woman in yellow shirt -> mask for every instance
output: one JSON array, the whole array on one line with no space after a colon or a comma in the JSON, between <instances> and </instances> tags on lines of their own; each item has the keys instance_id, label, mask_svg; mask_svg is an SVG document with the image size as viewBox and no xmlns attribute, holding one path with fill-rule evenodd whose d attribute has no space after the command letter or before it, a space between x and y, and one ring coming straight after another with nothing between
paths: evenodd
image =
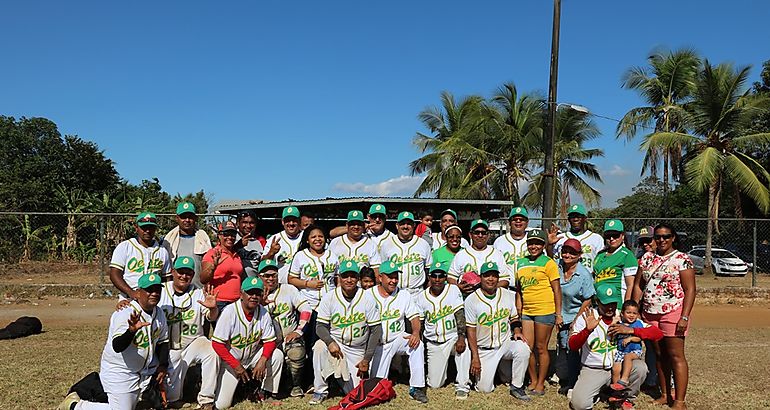
<instances>
[{"instance_id":1,"label":"woman in yellow shirt","mask_svg":"<svg viewBox=\"0 0 770 410\"><path fill-rule=\"evenodd\" d=\"M522 315L523 333L532 352L530 356L528 372L530 379L529 392L533 395L545 395L545 379L549 368L550 358L547 348L552 330L555 325L560 326L563 322L561 315L561 298L560 277L557 264L543 252L547 239L547 234L540 229L533 229L527 235L527 248L529 255L518 260L516 276L517 305Z\"/></svg>"}]
</instances>

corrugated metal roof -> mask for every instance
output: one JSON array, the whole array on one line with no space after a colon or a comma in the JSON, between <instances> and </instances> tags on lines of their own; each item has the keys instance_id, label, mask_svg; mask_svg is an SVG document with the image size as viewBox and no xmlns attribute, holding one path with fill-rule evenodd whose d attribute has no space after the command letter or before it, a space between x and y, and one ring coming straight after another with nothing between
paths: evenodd
<instances>
[{"instance_id":1,"label":"corrugated metal roof","mask_svg":"<svg viewBox=\"0 0 770 410\"><path fill-rule=\"evenodd\" d=\"M249 209L254 210L279 209L288 206L326 206L379 203L386 204L409 204L421 206L469 206L486 208L497 207L509 207L514 205L511 201L499 200L455 199L422 198L404 197L350 197L338 198L329 197L322 199L314 199L300 200L288 199L280 201L250 200L230 200L218 202L213 208L216 212L231 213Z\"/></svg>"}]
</instances>

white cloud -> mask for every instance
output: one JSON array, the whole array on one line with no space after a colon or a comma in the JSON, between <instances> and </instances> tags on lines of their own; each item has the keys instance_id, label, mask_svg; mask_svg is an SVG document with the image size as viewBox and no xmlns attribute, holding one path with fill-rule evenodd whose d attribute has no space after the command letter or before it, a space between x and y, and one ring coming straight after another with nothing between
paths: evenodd
<instances>
[{"instance_id":1,"label":"white cloud","mask_svg":"<svg viewBox=\"0 0 770 410\"><path fill-rule=\"evenodd\" d=\"M334 184L333 189L339 191L351 193L360 193L381 196L387 196L397 194L411 196L423 180L425 176L407 176L403 175L398 177L389 179L382 182L371 184L365 184L361 182L351 183L346 183L342 182Z\"/></svg>"},{"instance_id":2,"label":"white cloud","mask_svg":"<svg viewBox=\"0 0 770 410\"><path fill-rule=\"evenodd\" d=\"M626 176L630 174L630 171L621 167L615 163L612 167L607 173L612 176Z\"/></svg>"}]
</instances>

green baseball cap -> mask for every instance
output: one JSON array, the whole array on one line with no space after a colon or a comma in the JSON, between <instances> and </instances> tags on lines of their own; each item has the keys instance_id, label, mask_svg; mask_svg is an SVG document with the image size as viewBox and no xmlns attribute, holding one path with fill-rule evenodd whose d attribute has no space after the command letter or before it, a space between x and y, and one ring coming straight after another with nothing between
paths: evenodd
<instances>
[{"instance_id":1,"label":"green baseball cap","mask_svg":"<svg viewBox=\"0 0 770 410\"><path fill-rule=\"evenodd\" d=\"M138 288L142 289L146 289L156 285L161 285L161 275L154 273L145 274L140 277L138 281Z\"/></svg>"},{"instance_id":2,"label":"green baseball cap","mask_svg":"<svg viewBox=\"0 0 770 410\"><path fill-rule=\"evenodd\" d=\"M177 215L181 215L185 213L189 213L196 214L196 209L194 204L190 202L182 202L177 205L176 212Z\"/></svg>"},{"instance_id":3,"label":"green baseball cap","mask_svg":"<svg viewBox=\"0 0 770 410\"><path fill-rule=\"evenodd\" d=\"M449 267L449 263L447 262L443 262L439 261L433 263L430 268L430 273L439 272L444 273L448 273Z\"/></svg>"},{"instance_id":4,"label":"green baseball cap","mask_svg":"<svg viewBox=\"0 0 770 410\"><path fill-rule=\"evenodd\" d=\"M483 219L476 219L471 222L470 229L472 230L477 226L481 225L488 229L489 227L489 225L487 221Z\"/></svg>"},{"instance_id":5,"label":"green baseball cap","mask_svg":"<svg viewBox=\"0 0 770 410\"><path fill-rule=\"evenodd\" d=\"M513 208L512 208L509 214L509 219L513 218L515 216L522 216L528 219L528 212L526 208L524 207L518 206Z\"/></svg>"},{"instance_id":6,"label":"green baseball cap","mask_svg":"<svg viewBox=\"0 0 770 410\"><path fill-rule=\"evenodd\" d=\"M349 222L353 221L357 221L364 222L364 215L361 211L355 210L353 210L348 212L347 221Z\"/></svg>"},{"instance_id":7,"label":"green baseball cap","mask_svg":"<svg viewBox=\"0 0 770 410\"><path fill-rule=\"evenodd\" d=\"M571 214L577 214L581 216L587 216L587 213L585 208L584 205L580 204L574 204L569 207L568 212L568 216Z\"/></svg>"},{"instance_id":8,"label":"green baseball cap","mask_svg":"<svg viewBox=\"0 0 770 410\"><path fill-rule=\"evenodd\" d=\"M486 273L491 272L495 272L499 274L500 271L498 265L494 262L486 262L481 266L480 273L482 276Z\"/></svg>"},{"instance_id":9,"label":"green baseball cap","mask_svg":"<svg viewBox=\"0 0 770 410\"><path fill-rule=\"evenodd\" d=\"M616 219L609 219L611 220L607 220L604 224L604 231L613 231L624 232L624 226L622 222L620 220Z\"/></svg>"},{"instance_id":10,"label":"green baseball cap","mask_svg":"<svg viewBox=\"0 0 770 410\"><path fill-rule=\"evenodd\" d=\"M268 268L273 268L278 271L278 266L276 261L273 259L264 259L259 263L257 271L261 273Z\"/></svg>"},{"instance_id":11,"label":"green baseball cap","mask_svg":"<svg viewBox=\"0 0 770 410\"><path fill-rule=\"evenodd\" d=\"M188 256L184 256L177 258L174 264L174 269L177 270L184 268L195 270L195 263L194 259Z\"/></svg>"},{"instance_id":12,"label":"green baseball cap","mask_svg":"<svg viewBox=\"0 0 770 410\"><path fill-rule=\"evenodd\" d=\"M447 210L442 211L440 215L440 217L442 217L446 214L452 215L455 219L456 220L458 219L457 214L454 210L450 209L445 209Z\"/></svg>"},{"instance_id":13,"label":"green baseball cap","mask_svg":"<svg viewBox=\"0 0 770 410\"><path fill-rule=\"evenodd\" d=\"M617 286L604 282L599 282L594 284L596 296L601 304L606 304L613 303L617 303L620 297L620 291Z\"/></svg>"},{"instance_id":14,"label":"green baseball cap","mask_svg":"<svg viewBox=\"0 0 770 410\"><path fill-rule=\"evenodd\" d=\"M263 281L258 277L248 277L242 282L241 289L243 291L248 291L254 289L264 290Z\"/></svg>"},{"instance_id":15,"label":"green baseball cap","mask_svg":"<svg viewBox=\"0 0 770 410\"><path fill-rule=\"evenodd\" d=\"M157 226L157 219L155 214L151 212L142 212L136 217L136 221L137 225L141 227L146 226L152 225L153 226Z\"/></svg>"},{"instance_id":16,"label":"green baseball cap","mask_svg":"<svg viewBox=\"0 0 770 410\"><path fill-rule=\"evenodd\" d=\"M361 273L360 272L360 267L359 267L357 262L351 260L347 260L349 261L342 262L339 267L339 272L340 274L348 272L353 272L357 274Z\"/></svg>"},{"instance_id":17,"label":"green baseball cap","mask_svg":"<svg viewBox=\"0 0 770 410\"><path fill-rule=\"evenodd\" d=\"M547 243L547 233L541 229L537 228L530 230L527 234L527 241L532 240L538 240L543 242L544 244Z\"/></svg>"},{"instance_id":18,"label":"green baseball cap","mask_svg":"<svg viewBox=\"0 0 770 410\"><path fill-rule=\"evenodd\" d=\"M386 209L384 205L380 204L372 204L369 209L369 215L379 214L386 215Z\"/></svg>"},{"instance_id":19,"label":"green baseball cap","mask_svg":"<svg viewBox=\"0 0 770 410\"><path fill-rule=\"evenodd\" d=\"M406 211L398 213L397 222L399 223L405 220L409 220L413 222L415 221L414 215L410 212Z\"/></svg>"},{"instance_id":20,"label":"green baseball cap","mask_svg":"<svg viewBox=\"0 0 770 410\"><path fill-rule=\"evenodd\" d=\"M401 272L401 270L398 264L397 264L392 261L388 261L381 264L380 267L379 273L382 274L390 275L396 273Z\"/></svg>"},{"instance_id":21,"label":"green baseball cap","mask_svg":"<svg viewBox=\"0 0 770 410\"><path fill-rule=\"evenodd\" d=\"M282 219L286 219L288 217L293 217L300 218L300 213L298 208L297 207L289 206L290 207L285 207L282 212Z\"/></svg>"}]
</instances>

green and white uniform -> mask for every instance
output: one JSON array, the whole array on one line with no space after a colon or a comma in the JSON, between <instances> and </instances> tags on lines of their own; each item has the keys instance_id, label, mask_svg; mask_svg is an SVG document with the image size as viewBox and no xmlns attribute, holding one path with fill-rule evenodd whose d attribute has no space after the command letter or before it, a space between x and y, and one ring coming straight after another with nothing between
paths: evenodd
<instances>
[{"instance_id":1,"label":"green and white uniform","mask_svg":"<svg viewBox=\"0 0 770 410\"><path fill-rule=\"evenodd\" d=\"M512 238L512 234L508 233L496 239L493 246L500 251L503 255L506 263L514 274L518 269L518 260L528 255L529 253L527 249L527 235L525 234L523 238L519 239ZM511 286L513 286L513 282L511 282Z\"/></svg>"},{"instance_id":2,"label":"green and white uniform","mask_svg":"<svg viewBox=\"0 0 770 410\"><path fill-rule=\"evenodd\" d=\"M463 273L470 271L480 273L480 269L483 264L489 262L495 262L500 269L499 276L501 280L507 280L511 283L514 283L514 276L509 266L505 261L503 254L492 246L487 245L483 250L479 251L472 247L464 248L457 253L450 266L448 276L456 280L458 280Z\"/></svg>"},{"instance_id":3,"label":"green and white uniform","mask_svg":"<svg viewBox=\"0 0 770 410\"><path fill-rule=\"evenodd\" d=\"M564 243L568 239L575 239L580 242L582 249L582 259L581 263L590 270L593 270L594 261L597 255L605 246L604 240L602 236L587 229L583 234L577 235L570 232L569 231L561 235L558 241L554 246L553 250L554 254L554 259L560 258L561 249Z\"/></svg>"},{"instance_id":4,"label":"green and white uniform","mask_svg":"<svg viewBox=\"0 0 770 410\"><path fill-rule=\"evenodd\" d=\"M600 252L594 261L593 269L594 277L596 283L603 282L613 285L617 291L615 293L618 297L618 308L623 304L626 288L625 277L636 275L638 268L638 262L631 250L622 245L611 254L605 250Z\"/></svg>"},{"instance_id":5,"label":"green and white uniform","mask_svg":"<svg viewBox=\"0 0 770 410\"><path fill-rule=\"evenodd\" d=\"M299 290L300 293L308 303L310 308L315 309L324 295L334 290L336 286L335 282L339 265L337 257L333 252L327 249L320 257L315 255L308 249L304 249L296 254L289 269L289 275L304 280L321 280L324 286L321 290L309 289L303 289Z\"/></svg>"},{"instance_id":6,"label":"green and white uniform","mask_svg":"<svg viewBox=\"0 0 770 410\"><path fill-rule=\"evenodd\" d=\"M266 245L266 249L270 249L270 246L273 242L278 241L280 245L280 251L272 258L278 262L278 279L280 283L287 284L290 271L290 267L293 259L300 245L302 236L301 231L295 238L291 238L285 231L281 231L279 234L275 235L268 240L268 245Z\"/></svg>"},{"instance_id":7,"label":"green and white uniform","mask_svg":"<svg viewBox=\"0 0 770 410\"><path fill-rule=\"evenodd\" d=\"M380 264L380 257L375 240L368 238L365 234L359 241L354 243L349 239L347 235L343 235L332 240L327 249L336 255L340 264L348 260L352 260L358 263L359 267L363 267L367 266L373 268L378 268Z\"/></svg>"},{"instance_id":8,"label":"green and white uniform","mask_svg":"<svg viewBox=\"0 0 770 410\"><path fill-rule=\"evenodd\" d=\"M390 261L396 264L400 269L398 287L407 290L413 295L422 291L426 278L425 272L427 267L432 264L432 258L430 245L426 241L414 235L409 241L405 243L400 240L397 235L390 235L392 236L382 242L379 249L381 261Z\"/></svg>"},{"instance_id":9,"label":"green and white uniform","mask_svg":"<svg viewBox=\"0 0 770 410\"><path fill-rule=\"evenodd\" d=\"M137 238L131 238L120 243L113 252L110 264L110 268L116 268L124 272L123 278L131 289L136 289L139 277L145 274L158 274L162 277L167 276L171 271L172 264L166 249L161 246L157 241L154 241L150 247L145 247L139 242ZM127 295L125 295L121 292L120 299L127 299Z\"/></svg>"}]
</instances>

